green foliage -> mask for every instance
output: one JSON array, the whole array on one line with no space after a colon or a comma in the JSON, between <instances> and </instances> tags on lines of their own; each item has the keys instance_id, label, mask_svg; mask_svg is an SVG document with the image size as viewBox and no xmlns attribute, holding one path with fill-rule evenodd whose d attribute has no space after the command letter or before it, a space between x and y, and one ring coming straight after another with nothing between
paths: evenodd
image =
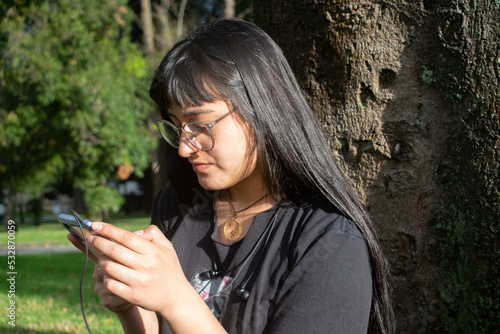
<instances>
[{"instance_id":1,"label":"green foliage","mask_svg":"<svg viewBox=\"0 0 500 334\"><path fill-rule=\"evenodd\" d=\"M146 125L149 108L146 85L146 62L136 46L128 40L128 30L133 14L126 6L126 0L99 1L45 0L41 1L25 1L26 5L9 8L0 23L0 157L1 187L11 185L20 191L38 192L46 186L63 179L84 191L91 188L94 197L111 196L112 200L101 202L101 209L109 203L108 209L116 210L118 201L115 193L100 186L115 176L117 167L123 164L133 165L138 175L148 164L153 142Z\"/></svg>"},{"instance_id":2,"label":"green foliage","mask_svg":"<svg viewBox=\"0 0 500 334\"><path fill-rule=\"evenodd\" d=\"M89 206L88 212L90 217L100 217L102 213L109 210L113 212L118 212L124 202L124 199L117 190L102 185L100 186L94 187L87 190L84 195L84 199Z\"/></svg>"}]
</instances>

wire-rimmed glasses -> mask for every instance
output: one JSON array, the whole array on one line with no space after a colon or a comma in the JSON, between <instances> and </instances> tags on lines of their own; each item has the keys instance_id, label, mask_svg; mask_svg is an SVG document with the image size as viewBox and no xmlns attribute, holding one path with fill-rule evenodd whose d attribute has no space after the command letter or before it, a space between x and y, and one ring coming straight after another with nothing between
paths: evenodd
<instances>
[{"instance_id":1,"label":"wire-rimmed glasses","mask_svg":"<svg viewBox=\"0 0 500 334\"><path fill-rule=\"evenodd\" d=\"M160 118L155 123L160 133L167 143L178 149L182 133L188 139L189 143L199 150L204 151L210 151L214 145L214 137L211 129L220 121L234 111L234 109L232 109L217 119L209 123L198 121L189 122L181 126L177 126L171 122Z\"/></svg>"}]
</instances>

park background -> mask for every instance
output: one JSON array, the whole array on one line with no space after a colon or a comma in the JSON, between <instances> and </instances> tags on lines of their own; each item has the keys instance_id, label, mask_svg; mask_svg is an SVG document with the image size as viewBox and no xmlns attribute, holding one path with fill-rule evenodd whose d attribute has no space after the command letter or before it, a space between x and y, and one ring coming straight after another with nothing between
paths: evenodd
<instances>
[{"instance_id":1,"label":"park background","mask_svg":"<svg viewBox=\"0 0 500 334\"><path fill-rule=\"evenodd\" d=\"M153 123L159 115L148 96L148 87L155 68L170 46L202 22L221 16L234 16L253 21L269 33L280 45L319 116L333 152L375 220L377 230L393 274L393 291L398 333L496 333L500 325L500 241L499 237L500 203L498 174L500 169L500 1L496 0L329 0L101 0L10 0L0 3L0 196L4 225L10 218L16 222L16 292L17 312L16 327L9 326L4 315L0 324L1 333L84 333L77 290L84 259L80 253L35 254L37 249L63 247L66 234L55 221L55 214L73 208L94 219L103 219L132 230L146 226L153 197L165 182L161 171L162 145ZM115 318L100 305L88 274L84 286L86 311L95 333L120 333L120 327ZM0 308L4 311L8 305L6 280L2 278ZM7 250L7 229L2 227L0 249ZM1 256L2 276L7 272L7 256Z\"/></svg>"}]
</instances>

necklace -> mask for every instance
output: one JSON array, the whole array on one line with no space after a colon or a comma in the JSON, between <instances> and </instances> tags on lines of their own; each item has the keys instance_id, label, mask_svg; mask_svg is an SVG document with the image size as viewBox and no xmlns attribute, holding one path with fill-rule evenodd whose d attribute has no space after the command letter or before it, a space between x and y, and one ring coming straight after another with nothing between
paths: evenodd
<instances>
[{"instance_id":1,"label":"necklace","mask_svg":"<svg viewBox=\"0 0 500 334\"><path fill-rule=\"evenodd\" d=\"M243 228L241 223L237 219L237 214L247 210L265 198L270 194L268 193L254 202L250 205L241 210L235 211L233 206L231 194L229 188L228 190L229 198L229 202L233 215L224 225L224 233L225 237L232 241L233 241L240 237L242 233Z\"/></svg>"},{"instance_id":2,"label":"necklace","mask_svg":"<svg viewBox=\"0 0 500 334\"><path fill-rule=\"evenodd\" d=\"M236 294L245 301L249 298L250 291L246 290L246 286L254 275L261 262L265 250L277 221L278 216L283 204L279 204L266 228L245 258L235 267L234 267L228 271L234 274L233 279L221 290L207 298L204 302L207 302L217 297L227 290L232 288L233 285L245 266L258 250L262 242L264 242L257 263L252 270L250 274L243 283L236 291ZM219 270L216 259L217 255L214 244L212 242L212 267L213 269L207 272L200 274L200 279L202 275L206 278L201 280L209 280L219 276L224 276L227 274ZM214 215L213 225L216 225L216 216ZM218 202L217 200L216 206L217 208Z\"/></svg>"}]
</instances>

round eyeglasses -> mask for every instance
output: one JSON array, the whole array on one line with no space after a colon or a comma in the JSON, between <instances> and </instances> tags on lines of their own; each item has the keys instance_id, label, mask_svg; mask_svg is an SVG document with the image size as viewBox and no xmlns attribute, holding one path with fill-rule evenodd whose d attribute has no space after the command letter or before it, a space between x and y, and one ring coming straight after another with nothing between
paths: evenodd
<instances>
[{"instance_id":1,"label":"round eyeglasses","mask_svg":"<svg viewBox=\"0 0 500 334\"><path fill-rule=\"evenodd\" d=\"M220 121L234 111L234 109L232 109L217 119L209 123L206 123L198 121L189 122L181 126L177 126L171 122L160 118L155 123L160 133L167 143L175 148L179 147L182 133L187 138L190 144L197 149L203 151L210 151L214 145L214 137L211 129Z\"/></svg>"}]
</instances>

